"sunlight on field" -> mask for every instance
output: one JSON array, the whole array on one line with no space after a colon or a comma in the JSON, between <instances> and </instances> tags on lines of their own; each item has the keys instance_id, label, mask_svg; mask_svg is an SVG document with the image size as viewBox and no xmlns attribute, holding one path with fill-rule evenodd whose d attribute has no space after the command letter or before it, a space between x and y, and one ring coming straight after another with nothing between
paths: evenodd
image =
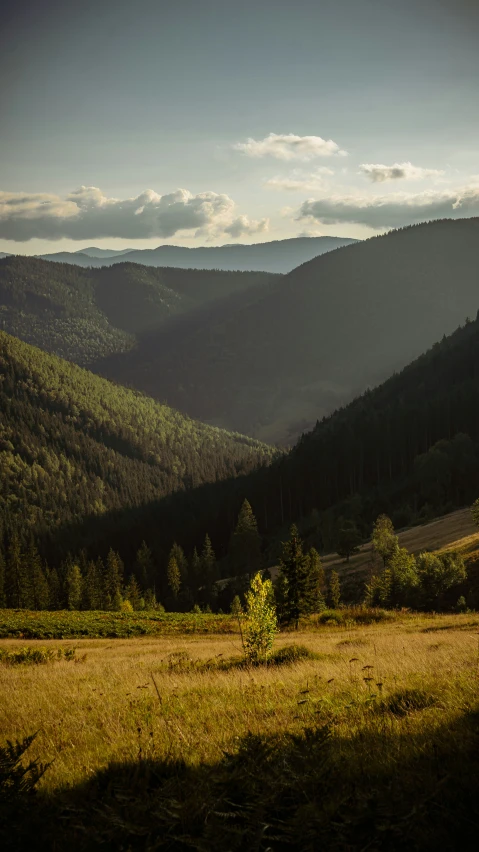
<instances>
[{"instance_id":1,"label":"sunlight on field","mask_svg":"<svg viewBox=\"0 0 479 852\"><path fill-rule=\"evenodd\" d=\"M319 722L331 722L334 734L346 740L371 723L370 703L407 688L425 690L431 697L431 706L411 715L381 717L392 733L417 731L425 724L432 727L473 704L477 696L479 620L478 616L406 616L386 625L355 627L325 627L315 631L281 634L276 646L300 643L321 656L289 666L221 671L198 670L191 661L205 661L241 654L239 636L178 636L122 640L30 641L29 647L76 646L79 662L63 661L33 666L0 666L0 740L15 739L39 730L31 755L54 761L41 783L49 791L83 781L113 760L124 761L147 757L180 756L190 764L217 760L248 732L273 734L300 731ZM25 646L25 640L3 640L0 647L10 649Z\"/></svg>"}]
</instances>

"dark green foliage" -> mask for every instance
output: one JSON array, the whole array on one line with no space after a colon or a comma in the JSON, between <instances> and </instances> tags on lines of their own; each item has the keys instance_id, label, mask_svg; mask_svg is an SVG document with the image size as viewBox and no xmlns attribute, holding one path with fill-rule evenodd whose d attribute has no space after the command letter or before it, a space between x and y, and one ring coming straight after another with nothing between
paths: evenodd
<instances>
[{"instance_id":1,"label":"dark green foliage","mask_svg":"<svg viewBox=\"0 0 479 852\"><path fill-rule=\"evenodd\" d=\"M338 572L333 570L330 574L329 582L328 597L328 603L333 609L337 609L339 607L341 599L341 588L339 576Z\"/></svg>"},{"instance_id":2,"label":"dark green foliage","mask_svg":"<svg viewBox=\"0 0 479 852\"><path fill-rule=\"evenodd\" d=\"M242 505L235 530L232 537L229 556L231 574L247 574L250 578L261 569L261 539L258 532L257 522L249 501L245 499Z\"/></svg>"},{"instance_id":3,"label":"dark green foliage","mask_svg":"<svg viewBox=\"0 0 479 852\"><path fill-rule=\"evenodd\" d=\"M138 506L176 491L190 489L192 479L199 484L245 473L273 456L270 449L249 439L190 421L168 408L127 390L117 387L73 365L41 352L0 332L0 407L3 413L0 428L0 467L2 482L0 497L0 518L20 518L23 531L33 527L53 530L59 525L79 521L88 515L100 517L110 510ZM12 533L6 576L6 592L14 606L26 606L30 595L21 564L15 555L19 545ZM152 563L144 551L139 569L151 575Z\"/></svg>"},{"instance_id":4,"label":"dark green foliage","mask_svg":"<svg viewBox=\"0 0 479 852\"><path fill-rule=\"evenodd\" d=\"M477 311L477 244L479 240L479 220L475 219L437 221L399 230L321 256L298 267L262 294L257 287L254 300L250 293L193 325L182 326L166 342L162 334L152 335L135 350L108 363L108 374L168 402L188 414L273 441L288 444L322 417L350 400L352 389L362 390L387 378L398 367L406 364ZM327 466L337 467L348 484L348 494L362 487L362 473L368 475L368 456L374 446L382 458L375 475L381 478L389 475L389 457L384 445L398 438L416 456L435 443L412 416L408 427L417 431L416 448L401 431L400 423L387 423L376 406L370 414L374 431L342 430L341 439L355 445L355 470L351 477L350 454L326 456ZM415 388L425 410L429 399L418 382ZM397 447L391 469L401 466L402 454ZM438 435L447 439L459 430L452 419L453 432ZM397 407L404 407L401 393L395 399ZM316 478L317 489L323 488L322 478ZM429 406L429 415L434 418L434 407Z\"/></svg>"},{"instance_id":5,"label":"dark green foliage","mask_svg":"<svg viewBox=\"0 0 479 852\"><path fill-rule=\"evenodd\" d=\"M353 521L340 518L338 522L338 527L336 535L336 549L338 554L348 562L351 555L356 554L359 550L359 545L361 542L361 537L356 525Z\"/></svg>"},{"instance_id":6,"label":"dark green foliage","mask_svg":"<svg viewBox=\"0 0 479 852\"><path fill-rule=\"evenodd\" d=\"M127 262L120 262L108 268L95 269L60 263L53 263L37 258L16 256L0 260L0 319L4 330L45 350L83 365L90 364L108 355L131 349L135 341L135 335L162 324L170 318L191 310L199 305L223 298L229 294L274 280L275 276L266 274L172 269L154 269Z\"/></svg>"},{"instance_id":7,"label":"dark green foliage","mask_svg":"<svg viewBox=\"0 0 479 852\"><path fill-rule=\"evenodd\" d=\"M23 757L37 736L37 733L26 737L21 741L12 742L8 741L6 745L0 747L0 813L4 819L6 815L6 806L11 807L19 804L25 798L34 791L36 786L48 767L36 760L31 761L25 766L22 762Z\"/></svg>"},{"instance_id":8,"label":"dark green foliage","mask_svg":"<svg viewBox=\"0 0 479 852\"><path fill-rule=\"evenodd\" d=\"M404 690L396 692L389 696L384 702L382 707L397 716L403 716L415 711L419 711L433 706L438 703L437 697L421 689L404 689Z\"/></svg>"}]
</instances>

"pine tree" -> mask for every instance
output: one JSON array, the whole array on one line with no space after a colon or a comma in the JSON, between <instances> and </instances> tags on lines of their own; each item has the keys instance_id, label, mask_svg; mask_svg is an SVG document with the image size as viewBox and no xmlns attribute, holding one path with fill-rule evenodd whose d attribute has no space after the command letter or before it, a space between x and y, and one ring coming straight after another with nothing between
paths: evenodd
<instances>
[{"instance_id":1,"label":"pine tree","mask_svg":"<svg viewBox=\"0 0 479 852\"><path fill-rule=\"evenodd\" d=\"M179 570L181 585L184 587L188 585L189 579L189 570L188 561L182 547L175 542L174 542L170 550L169 559L175 559Z\"/></svg>"},{"instance_id":2,"label":"pine tree","mask_svg":"<svg viewBox=\"0 0 479 852\"><path fill-rule=\"evenodd\" d=\"M57 610L61 608L62 604L62 598L61 585L57 571L55 567L48 569L47 579L49 590L49 607L53 610Z\"/></svg>"},{"instance_id":3,"label":"pine tree","mask_svg":"<svg viewBox=\"0 0 479 852\"><path fill-rule=\"evenodd\" d=\"M307 572L305 580L305 586L301 608L303 613L316 613L324 609L325 605L324 595L323 591L324 587L324 571L318 551L314 548L311 548L307 556Z\"/></svg>"},{"instance_id":4,"label":"pine tree","mask_svg":"<svg viewBox=\"0 0 479 852\"><path fill-rule=\"evenodd\" d=\"M135 570L136 576L142 588L146 589L152 586L153 580L154 566L152 553L145 541L143 541L137 553L135 563Z\"/></svg>"},{"instance_id":5,"label":"pine tree","mask_svg":"<svg viewBox=\"0 0 479 852\"><path fill-rule=\"evenodd\" d=\"M329 585L329 604L333 609L337 609L339 607L341 599L341 589L339 575L334 569L330 574Z\"/></svg>"},{"instance_id":6,"label":"pine tree","mask_svg":"<svg viewBox=\"0 0 479 852\"><path fill-rule=\"evenodd\" d=\"M135 611L140 609L140 605L141 595L140 588L133 573L130 577L128 585L125 591L125 597L130 603L132 607Z\"/></svg>"},{"instance_id":7,"label":"pine tree","mask_svg":"<svg viewBox=\"0 0 479 852\"><path fill-rule=\"evenodd\" d=\"M8 551L5 575L6 579L6 596L10 607L19 609L26 608L31 608L32 601L31 588L26 569L25 561L21 546L20 539L17 533L13 532L11 536Z\"/></svg>"},{"instance_id":8,"label":"pine tree","mask_svg":"<svg viewBox=\"0 0 479 852\"><path fill-rule=\"evenodd\" d=\"M251 577L261 568L261 539L258 533L257 522L252 510L250 503L245 499L242 505L235 530L233 534L230 549L230 555L231 567L235 573L246 573Z\"/></svg>"},{"instance_id":9,"label":"pine tree","mask_svg":"<svg viewBox=\"0 0 479 852\"><path fill-rule=\"evenodd\" d=\"M167 570L167 577L168 585L174 599L176 600L178 596L180 589L181 583L181 579L178 564L174 556L171 556L168 563Z\"/></svg>"},{"instance_id":10,"label":"pine tree","mask_svg":"<svg viewBox=\"0 0 479 852\"><path fill-rule=\"evenodd\" d=\"M0 547L0 608L6 608L7 604L6 602L5 587L5 559L3 553L3 551Z\"/></svg>"},{"instance_id":11,"label":"pine tree","mask_svg":"<svg viewBox=\"0 0 479 852\"><path fill-rule=\"evenodd\" d=\"M102 609L102 592L103 564L100 560L90 560L87 565L84 579L83 594L83 604L85 609L90 610L98 610Z\"/></svg>"},{"instance_id":12,"label":"pine tree","mask_svg":"<svg viewBox=\"0 0 479 852\"><path fill-rule=\"evenodd\" d=\"M68 609L72 610L76 610L80 609L82 599L83 581L80 569L78 565L75 563L70 566L66 577L67 599Z\"/></svg>"},{"instance_id":13,"label":"pine tree","mask_svg":"<svg viewBox=\"0 0 479 852\"><path fill-rule=\"evenodd\" d=\"M104 604L106 609L111 610L119 610L122 602L121 591L122 582L121 581L123 570L123 565L118 554L110 548L107 558L104 579Z\"/></svg>"},{"instance_id":14,"label":"pine tree","mask_svg":"<svg viewBox=\"0 0 479 852\"><path fill-rule=\"evenodd\" d=\"M189 574L191 587L194 593L196 592L198 588L201 583L201 560L196 547L195 547L190 561L189 570Z\"/></svg>"},{"instance_id":15,"label":"pine tree","mask_svg":"<svg viewBox=\"0 0 479 852\"><path fill-rule=\"evenodd\" d=\"M49 608L50 602L50 595L47 574L44 570L39 553L33 541L32 541L27 552L26 557L31 586L32 600L32 605L35 610L45 610Z\"/></svg>"},{"instance_id":16,"label":"pine tree","mask_svg":"<svg viewBox=\"0 0 479 852\"><path fill-rule=\"evenodd\" d=\"M213 549L211 541L208 534L206 534L200 561L201 569L201 581L210 588L217 578L217 566L215 553Z\"/></svg>"},{"instance_id":17,"label":"pine tree","mask_svg":"<svg viewBox=\"0 0 479 852\"><path fill-rule=\"evenodd\" d=\"M282 579L282 591L284 599L282 608L284 620L288 623L294 623L297 630L299 623L299 619L303 611L308 583L309 561L303 552L303 545L297 528L295 524L291 528L289 540L283 544L282 553L280 561L280 571Z\"/></svg>"}]
</instances>

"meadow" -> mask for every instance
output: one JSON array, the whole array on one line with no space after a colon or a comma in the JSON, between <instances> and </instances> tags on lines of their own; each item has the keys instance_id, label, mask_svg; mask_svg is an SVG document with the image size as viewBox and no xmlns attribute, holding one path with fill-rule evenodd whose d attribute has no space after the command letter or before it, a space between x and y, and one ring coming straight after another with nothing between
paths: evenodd
<instances>
[{"instance_id":1,"label":"meadow","mask_svg":"<svg viewBox=\"0 0 479 852\"><path fill-rule=\"evenodd\" d=\"M275 643L277 650L293 644L308 649L310 656L285 665L228 668L224 662L241 657L240 634L190 633L122 639L29 640L28 648L63 649L43 664L0 665L0 743L38 733L25 758L50 763L27 810L10 806L4 848L66 849L150 850L157 849L244 850L329 849L475 849L479 824L479 615L399 615L374 623L303 623L299 632L281 633ZM3 653L25 648L25 639L1 641Z\"/></svg>"}]
</instances>

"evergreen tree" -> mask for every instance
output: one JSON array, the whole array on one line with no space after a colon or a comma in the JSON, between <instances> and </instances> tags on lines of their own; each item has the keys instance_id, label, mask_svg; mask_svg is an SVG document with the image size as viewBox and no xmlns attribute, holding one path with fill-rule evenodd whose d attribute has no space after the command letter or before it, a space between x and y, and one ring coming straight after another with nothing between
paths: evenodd
<instances>
[{"instance_id":1,"label":"evergreen tree","mask_svg":"<svg viewBox=\"0 0 479 852\"><path fill-rule=\"evenodd\" d=\"M189 570L189 574L191 587L194 594L197 590L201 583L201 560L196 547L195 547L190 561Z\"/></svg>"},{"instance_id":2,"label":"evergreen tree","mask_svg":"<svg viewBox=\"0 0 479 852\"><path fill-rule=\"evenodd\" d=\"M50 602L50 597L49 586L46 572L44 570L39 553L33 541L31 541L26 556L26 562L31 584L32 607L36 610L45 610L49 608Z\"/></svg>"},{"instance_id":3,"label":"evergreen tree","mask_svg":"<svg viewBox=\"0 0 479 852\"><path fill-rule=\"evenodd\" d=\"M9 606L13 608L31 608L32 602L31 587L26 569L25 561L18 534L15 530L11 536L8 550L5 577L6 595Z\"/></svg>"},{"instance_id":4,"label":"evergreen tree","mask_svg":"<svg viewBox=\"0 0 479 852\"><path fill-rule=\"evenodd\" d=\"M329 604L333 609L337 609L339 607L341 599L341 589L339 575L334 569L330 574L329 587Z\"/></svg>"},{"instance_id":5,"label":"evergreen tree","mask_svg":"<svg viewBox=\"0 0 479 852\"><path fill-rule=\"evenodd\" d=\"M217 565L216 558L209 535L206 534L200 561L201 575L201 580L209 587L214 583L217 578Z\"/></svg>"},{"instance_id":6,"label":"evergreen tree","mask_svg":"<svg viewBox=\"0 0 479 852\"><path fill-rule=\"evenodd\" d=\"M68 609L72 610L76 610L80 609L82 599L83 587L83 580L79 566L75 562L69 567L66 579L67 599Z\"/></svg>"},{"instance_id":7,"label":"evergreen tree","mask_svg":"<svg viewBox=\"0 0 479 852\"><path fill-rule=\"evenodd\" d=\"M303 613L316 613L325 608L324 591L323 593L325 576L319 553L315 548L311 548L306 558L306 572L303 596L301 603L301 609Z\"/></svg>"},{"instance_id":8,"label":"evergreen tree","mask_svg":"<svg viewBox=\"0 0 479 852\"><path fill-rule=\"evenodd\" d=\"M167 568L167 579L169 588L175 601L178 597L181 585L180 571L176 560L174 556L170 556Z\"/></svg>"},{"instance_id":9,"label":"evergreen tree","mask_svg":"<svg viewBox=\"0 0 479 852\"><path fill-rule=\"evenodd\" d=\"M245 499L242 505L235 530L232 537L230 548L230 561L232 570L236 573L246 573L250 577L256 573L261 568L261 539L258 532L257 522L252 510L250 503Z\"/></svg>"},{"instance_id":10,"label":"evergreen tree","mask_svg":"<svg viewBox=\"0 0 479 852\"><path fill-rule=\"evenodd\" d=\"M99 560L90 560L87 565L84 579L83 592L83 596L84 608L88 610L101 610L103 601L103 591L102 587L103 573L103 563Z\"/></svg>"},{"instance_id":11,"label":"evergreen tree","mask_svg":"<svg viewBox=\"0 0 479 852\"><path fill-rule=\"evenodd\" d=\"M7 605L5 591L5 560L3 551L0 547L0 608L6 608Z\"/></svg>"},{"instance_id":12,"label":"evergreen tree","mask_svg":"<svg viewBox=\"0 0 479 852\"><path fill-rule=\"evenodd\" d=\"M136 611L140 609L141 592L138 584L133 573L130 577L128 585L125 591L125 595L126 599L131 603L132 609Z\"/></svg>"},{"instance_id":13,"label":"evergreen tree","mask_svg":"<svg viewBox=\"0 0 479 852\"><path fill-rule=\"evenodd\" d=\"M110 548L107 558L104 577L104 605L107 610L120 610L122 600L121 593L123 565L118 554Z\"/></svg>"},{"instance_id":14,"label":"evergreen tree","mask_svg":"<svg viewBox=\"0 0 479 852\"><path fill-rule=\"evenodd\" d=\"M309 578L309 559L303 552L303 545L297 528L295 524L291 528L289 540L283 544L282 553L280 561L280 572L283 582L283 593L284 599L282 608L284 620L288 623L294 623L297 630L299 623L299 618L304 610Z\"/></svg>"},{"instance_id":15,"label":"evergreen tree","mask_svg":"<svg viewBox=\"0 0 479 852\"><path fill-rule=\"evenodd\" d=\"M181 585L184 587L188 586L189 580L189 570L188 561L182 547L175 542L174 542L170 550L169 559L175 559L179 570Z\"/></svg>"},{"instance_id":16,"label":"evergreen tree","mask_svg":"<svg viewBox=\"0 0 479 852\"><path fill-rule=\"evenodd\" d=\"M152 553L145 541L143 541L137 553L135 563L135 570L136 576L142 588L146 589L151 587L153 583L154 566Z\"/></svg>"},{"instance_id":17,"label":"evergreen tree","mask_svg":"<svg viewBox=\"0 0 479 852\"><path fill-rule=\"evenodd\" d=\"M48 570L47 577L49 592L49 607L53 610L59 610L62 606L62 594L61 585L57 570L53 567Z\"/></svg>"}]
</instances>

